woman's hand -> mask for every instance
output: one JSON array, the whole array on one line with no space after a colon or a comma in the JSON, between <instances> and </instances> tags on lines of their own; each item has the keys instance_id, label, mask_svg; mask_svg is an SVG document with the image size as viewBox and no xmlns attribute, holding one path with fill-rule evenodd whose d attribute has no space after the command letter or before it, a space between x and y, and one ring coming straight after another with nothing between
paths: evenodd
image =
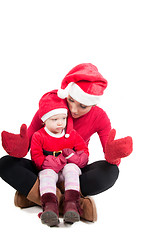
<instances>
[{"instance_id":1,"label":"woman's hand","mask_svg":"<svg viewBox=\"0 0 159 240\"><path fill-rule=\"evenodd\" d=\"M42 165L42 169L51 169L55 171L57 173L66 165L67 161L61 153L58 157L57 157L50 155L46 156L46 157Z\"/></svg>"},{"instance_id":2,"label":"woman's hand","mask_svg":"<svg viewBox=\"0 0 159 240\"><path fill-rule=\"evenodd\" d=\"M24 124L23 123L20 129L20 134L15 134L4 131L1 133L2 141L2 145L5 151L11 156L19 158L22 158L26 156L28 152L29 146L29 140L27 132L27 126Z\"/></svg>"},{"instance_id":3,"label":"woman's hand","mask_svg":"<svg viewBox=\"0 0 159 240\"><path fill-rule=\"evenodd\" d=\"M116 130L114 129L112 129L109 134L108 140L106 144L105 151L105 157L106 159L109 163L119 165L120 163L120 159L126 157L130 155L133 149L133 142L131 137L130 136L123 138L115 140Z\"/></svg>"}]
</instances>

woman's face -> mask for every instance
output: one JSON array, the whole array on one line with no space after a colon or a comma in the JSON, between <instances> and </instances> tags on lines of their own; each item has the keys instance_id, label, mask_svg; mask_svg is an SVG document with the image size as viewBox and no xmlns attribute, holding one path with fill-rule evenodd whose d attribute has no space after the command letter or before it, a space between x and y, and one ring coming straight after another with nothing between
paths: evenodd
<instances>
[{"instance_id":1,"label":"woman's face","mask_svg":"<svg viewBox=\"0 0 159 240\"><path fill-rule=\"evenodd\" d=\"M68 102L69 109L73 118L78 118L84 115L90 111L92 107L93 106L87 106L80 103L75 100L69 95L67 98L67 102Z\"/></svg>"}]
</instances>

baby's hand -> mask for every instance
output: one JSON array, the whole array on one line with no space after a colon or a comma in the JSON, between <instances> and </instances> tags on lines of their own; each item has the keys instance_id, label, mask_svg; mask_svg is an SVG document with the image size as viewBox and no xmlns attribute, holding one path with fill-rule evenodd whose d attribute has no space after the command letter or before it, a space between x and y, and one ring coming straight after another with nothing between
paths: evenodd
<instances>
[{"instance_id":1,"label":"baby's hand","mask_svg":"<svg viewBox=\"0 0 159 240\"><path fill-rule=\"evenodd\" d=\"M51 169L55 171L57 173L65 166L67 162L63 155L61 154L57 157L50 155L46 156L46 157L42 165L42 169Z\"/></svg>"}]
</instances>

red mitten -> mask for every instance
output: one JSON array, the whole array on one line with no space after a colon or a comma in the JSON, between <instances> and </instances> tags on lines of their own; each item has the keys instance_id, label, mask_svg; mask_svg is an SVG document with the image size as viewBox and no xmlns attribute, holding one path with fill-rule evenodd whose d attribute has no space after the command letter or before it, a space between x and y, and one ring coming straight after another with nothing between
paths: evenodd
<instances>
[{"instance_id":1,"label":"red mitten","mask_svg":"<svg viewBox=\"0 0 159 240\"><path fill-rule=\"evenodd\" d=\"M109 134L108 140L106 144L105 151L105 156L106 160L110 163L119 165L120 161L120 158L126 157L130 155L133 149L133 142L131 137L130 136L123 138L115 140L116 130L114 129L112 129Z\"/></svg>"},{"instance_id":2,"label":"red mitten","mask_svg":"<svg viewBox=\"0 0 159 240\"><path fill-rule=\"evenodd\" d=\"M65 158L68 159L74 156L75 155L75 151L69 148L66 148L62 150L62 153Z\"/></svg>"},{"instance_id":3,"label":"red mitten","mask_svg":"<svg viewBox=\"0 0 159 240\"><path fill-rule=\"evenodd\" d=\"M23 123L20 129L20 134L15 134L4 131L1 133L2 141L2 145L5 151L11 156L19 158L25 157L28 151L29 145L29 139L27 133L27 126L24 124Z\"/></svg>"},{"instance_id":4,"label":"red mitten","mask_svg":"<svg viewBox=\"0 0 159 240\"><path fill-rule=\"evenodd\" d=\"M79 166L77 167L83 168L88 162L88 155L83 151L78 151L76 152L71 149L67 148L63 149L62 153L63 155L66 159L68 163L75 163L75 164Z\"/></svg>"},{"instance_id":5,"label":"red mitten","mask_svg":"<svg viewBox=\"0 0 159 240\"><path fill-rule=\"evenodd\" d=\"M65 166L67 162L63 155L61 154L57 157L50 155L46 156L46 157L42 165L42 169L51 169L55 171L57 173Z\"/></svg>"}]
</instances>

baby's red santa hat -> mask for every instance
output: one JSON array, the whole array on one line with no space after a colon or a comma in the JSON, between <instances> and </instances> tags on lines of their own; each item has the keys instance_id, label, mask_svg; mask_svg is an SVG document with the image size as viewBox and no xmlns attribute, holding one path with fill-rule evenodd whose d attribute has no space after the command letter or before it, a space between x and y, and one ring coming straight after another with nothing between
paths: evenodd
<instances>
[{"instance_id":1,"label":"baby's red santa hat","mask_svg":"<svg viewBox=\"0 0 159 240\"><path fill-rule=\"evenodd\" d=\"M64 114L68 115L67 121L66 132L65 137L68 138L69 136L69 134L73 128L73 121L70 113L69 113L66 100L62 99L57 96L57 90L53 90L53 91L47 93L43 95L39 102L39 116L44 123L46 120L54 115L60 114Z\"/></svg>"},{"instance_id":2,"label":"baby's red santa hat","mask_svg":"<svg viewBox=\"0 0 159 240\"><path fill-rule=\"evenodd\" d=\"M90 63L82 63L84 64L80 64L75 67L67 74L63 80L61 85L61 89L59 89L57 93L59 97L64 99L65 98L69 95L74 99L79 102L87 106L95 105L99 103L100 98L103 94L107 86L107 81L98 71L97 67Z\"/></svg>"}]
</instances>

